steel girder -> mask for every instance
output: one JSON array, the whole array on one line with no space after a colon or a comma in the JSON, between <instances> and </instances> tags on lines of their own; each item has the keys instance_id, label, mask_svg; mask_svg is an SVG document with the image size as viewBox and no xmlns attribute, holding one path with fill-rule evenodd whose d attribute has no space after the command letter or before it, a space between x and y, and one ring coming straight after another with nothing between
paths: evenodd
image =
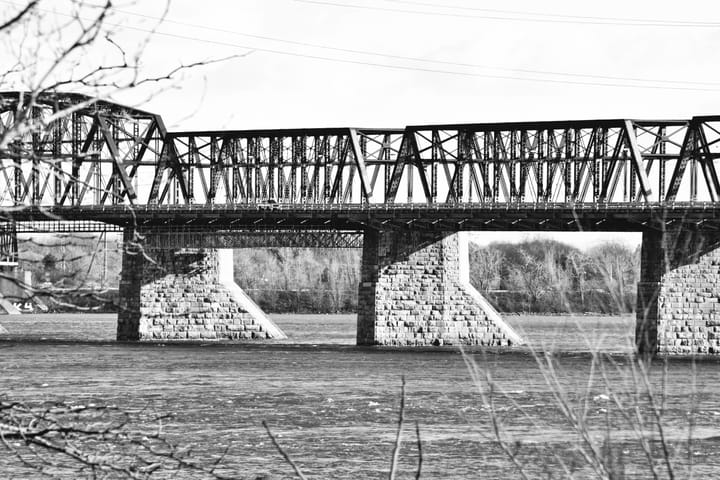
<instances>
[{"instance_id":1,"label":"steel girder","mask_svg":"<svg viewBox=\"0 0 720 480\"><path fill-rule=\"evenodd\" d=\"M601 120L414 126L402 129L363 129L347 128L235 131L168 132L159 115L75 94L46 94L32 100L17 92L0 93L0 138L9 132L13 139L0 153L0 204L6 214L21 220L22 213L11 213L24 207L53 207L72 219L76 207L128 207L237 206L241 208L278 205L377 206L392 204L414 204L498 206L507 205L603 205L672 204L719 201L720 189L716 165L720 151L720 117L695 117L690 120ZM20 121L30 127L17 132L12 129Z\"/></svg>"},{"instance_id":2,"label":"steel girder","mask_svg":"<svg viewBox=\"0 0 720 480\"><path fill-rule=\"evenodd\" d=\"M299 231L283 230L232 230L215 230L211 231L203 230L165 228L145 231L139 231L138 239L142 239L145 247L151 249L213 248L281 248L285 247L302 248L362 248L363 233L354 231L318 230L303 230Z\"/></svg>"},{"instance_id":3,"label":"steel girder","mask_svg":"<svg viewBox=\"0 0 720 480\"><path fill-rule=\"evenodd\" d=\"M92 233L115 232L123 232L123 227L117 225L89 220L80 220L68 221L60 220L56 221L48 220L42 221L22 221L14 222L16 232L21 234L44 233Z\"/></svg>"}]
</instances>

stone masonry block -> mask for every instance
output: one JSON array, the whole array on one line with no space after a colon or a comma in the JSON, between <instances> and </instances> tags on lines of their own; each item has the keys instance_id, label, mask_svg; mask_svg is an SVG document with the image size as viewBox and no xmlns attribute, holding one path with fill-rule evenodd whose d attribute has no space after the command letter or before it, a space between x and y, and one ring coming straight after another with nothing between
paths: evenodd
<instances>
[{"instance_id":1,"label":"stone masonry block","mask_svg":"<svg viewBox=\"0 0 720 480\"><path fill-rule=\"evenodd\" d=\"M438 345L458 344L515 345L522 341L469 283L467 276L467 251L460 234L444 233L428 233L368 230L365 235L359 291L357 342L361 345L368 344L415 346L431 344ZM470 333L472 328L493 332L485 339Z\"/></svg>"},{"instance_id":2,"label":"stone masonry block","mask_svg":"<svg viewBox=\"0 0 720 480\"><path fill-rule=\"evenodd\" d=\"M720 237L717 233L685 230L660 232L648 231L643 233L641 261L641 281L638 287L638 302L636 330L636 343L639 351L648 354L716 354L720 351L713 333L716 324L720 324L717 315L720 297Z\"/></svg>"},{"instance_id":3,"label":"stone masonry block","mask_svg":"<svg viewBox=\"0 0 720 480\"><path fill-rule=\"evenodd\" d=\"M284 334L272 322L232 280L232 257L219 261L219 250L209 249L154 250L144 252L129 246L123 254L122 279L120 283L120 305L117 338L121 340L142 340L159 339L182 340L215 340L245 338L284 338ZM238 335L237 331L248 328L264 335ZM155 262L146 261L145 255L150 256Z\"/></svg>"}]
</instances>

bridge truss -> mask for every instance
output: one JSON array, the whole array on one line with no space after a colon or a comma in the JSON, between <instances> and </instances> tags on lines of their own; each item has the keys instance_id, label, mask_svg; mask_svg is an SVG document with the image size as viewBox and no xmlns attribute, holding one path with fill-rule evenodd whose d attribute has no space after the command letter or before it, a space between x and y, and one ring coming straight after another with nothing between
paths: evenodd
<instances>
[{"instance_id":1,"label":"bridge truss","mask_svg":"<svg viewBox=\"0 0 720 480\"><path fill-rule=\"evenodd\" d=\"M604 120L407 127L386 200L392 202L396 200L403 175L409 180L414 176L419 177L424 201L452 203L612 204L662 203L716 201L720 194L720 187L715 162L720 155L720 117L696 117L687 121ZM412 200L412 184L408 183L406 193ZM414 172L403 172L408 166L415 167Z\"/></svg>"},{"instance_id":2,"label":"bridge truss","mask_svg":"<svg viewBox=\"0 0 720 480\"><path fill-rule=\"evenodd\" d=\"M720 156L720 117L697 117L687 120L598 120L415 126L397 129L328 128L323 129L169 132L159 115L75 94L46 94L32 100L16 92L0 93L0 206L5 217L17 220L98 219L124 225L136 222L135 212L145 212L145 222L203 224L207 209L232 210L240 228L283 228L282 222L298 213L309 228L355 229L374 224L382 209L412 207L413 216L422 217L423 209L449 208L453 211L531 211L562 208L569 211L591 208L614 212L646 206L670 208L680 205L714 205L720 197L717 161ZM327 222L337 207L353 210L354 222ZM293 211L266 221L266 210ZM177 217L179 212L190 212L192 219ZM304 218L301 212L316 211Z\"/></svg>"}]
</instances>

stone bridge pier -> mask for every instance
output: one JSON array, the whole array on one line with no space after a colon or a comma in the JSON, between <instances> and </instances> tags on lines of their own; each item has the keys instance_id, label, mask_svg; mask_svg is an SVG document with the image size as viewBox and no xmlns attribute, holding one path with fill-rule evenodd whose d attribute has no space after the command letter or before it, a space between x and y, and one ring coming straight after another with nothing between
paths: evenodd
<instances>
[{"instance_id":1,"label":"stone bridge pier","mask_svg":"<svg viewBox=\"0 0 720 480\"><path fill-rule=\"evenodd\" d=\"M685 230L643 232L640 282L638 286L638 297L636 327L636 343L639 353L646 355L663 354L720 354L720 233Z\"/></svg>"},{"instance_id":2,"label":"stone bridge pier","mask_svg":"<svg viewBox=\"0 0 720 480\"><path fill-rule=\"evenodd\" d=\"M522 340L470 283L466 233L403 231L382 231L367 229L364 236L358 304L357 345L423 346L428 345L473 345L508 346L521 344Z\"/></svg>"},{"instance_id":3,"label":"stone bridge pier","mask_svg":"<svg viewBox=\"0 0 720 480\"><path fill-rule=\"evenodd\" d=\"M127 229L125 233L122 269L119 291L120 300L117 331L117 340L201 340L274 339L285 338L285 334L270 319L234 281L232 249L196 248L169 249L161 244L163 236L144 235L141 242L132 229Z\"/></svg>"}]
</instances>

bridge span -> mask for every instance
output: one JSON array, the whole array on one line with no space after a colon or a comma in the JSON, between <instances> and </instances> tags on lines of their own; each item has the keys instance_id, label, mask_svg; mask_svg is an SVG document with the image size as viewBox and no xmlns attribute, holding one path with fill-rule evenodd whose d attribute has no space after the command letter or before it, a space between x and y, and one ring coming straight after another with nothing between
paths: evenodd
<instances>
[{"instance_id":1,"label":"bridge span","mask_svg":"<svg viewBox=\"0 0 720 480\"><path fill-rule=\"evenodd\" d=\"M716 168L720 152L720 115L671 120L618 119L411 126L403 128L348 128L174 132L167 129L160 115L77 94L51 93L33 96L17 92L0 92L0 205L3 222L0 243L5 261L17 258L16 234L24 229L88 231L100 225L125 232L118 339L269 338L283 335L232 281L231 261L215 248L264 245L361 247L363 251L362 279L359 287L358 344L413 345L438 344L514 345L522 341L468 282L464 231L638 231L643 233L641 280L638 291L636 343L641 352L720 354L720 182Z\"/></svg>"}]
</instances>

